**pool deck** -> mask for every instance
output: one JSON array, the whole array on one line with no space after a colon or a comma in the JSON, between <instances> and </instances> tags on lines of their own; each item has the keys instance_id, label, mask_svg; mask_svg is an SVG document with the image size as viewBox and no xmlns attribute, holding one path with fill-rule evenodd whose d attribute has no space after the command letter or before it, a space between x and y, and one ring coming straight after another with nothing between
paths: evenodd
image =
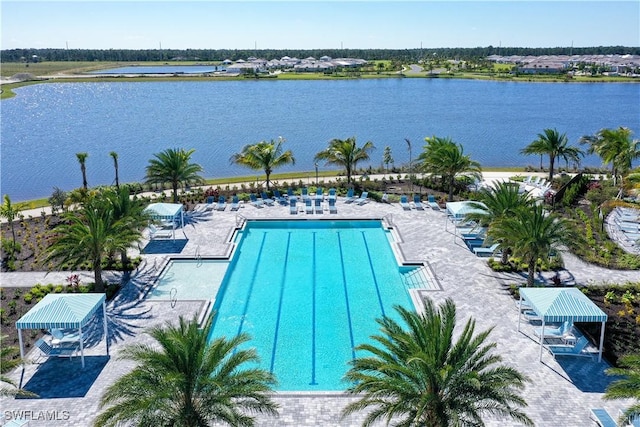
<instances>
[{"instance_id":1,"label":"pool deck","mask_svg":"<svg viewBox=\"0 0 640 427\"><path fill-rule=\"evenodd\" d=\"M382 204L370 202L362 206L347 204L338 199L338 214L289 214L289 207L275 206L258 209L248 204L237 212L208 212L188 215L185 228L177 232L177 238L184 240L179 256L223 257L228 255L233 246L227 242L238 222L244 219L338 219L389 218L403 240L399 246L407 261L428 261L441 286L441 290L423 292L438 303L450 298L457 304L459 328L470 316L475 317L477 332L494 327L489 339L497 343L496 351L503 357L503 362L516 368L531 378L523 394L529 406L524 410L538 426L594 426L589 416L589 408L605 408L615 416L629 401L603 401L602 396L611 378L603 375L608 363L586 358L554 358L545 351L539 363L539 347L530 325L523 323L521 333L517 331L518 309L504 286L525 279L491 272L484 258L479 258L469 251L462 240L453 236L450 222L445 230L446 214L427 208L423 211L403 210L399 204ZM0 399L1 411L24 411L25 417L42 418L32 420L30 426L88 426L99 411L99 401L103 391L119 377L130 371L132 364L117 357L124 345L152 341L143 331L150 326L176 320L179 315L192 317L202 309L204 303L197 301L178 301L173 308L169 302L148 301L142 298L171 254L145 255L145 261L116 299L108 305L110 356L105 356L105 344L99 327L89 328L92 333L86 353L87 367L80 370L80 360L54 359L27 365L21 379L22 369L10 373L9 377L42 395L40 399ZM258 426L358 426L364 418L364 412L342 420L339 413L349 398L337 393L301 393L276 393L275 400L281 405L280 418L258 417ZM612 271L588 265L567 254L565 258L567 266L566 279L576 284L625 282L637 278L637 272ZM517 426L510 419L486 418L487 426ZM21 278L17 275L3 277L3 285L11 286L12 281L27 283L30 277L27 272ZM51 273L45 282L54 282L58 277Z\"/></svg>"}]
</instances>

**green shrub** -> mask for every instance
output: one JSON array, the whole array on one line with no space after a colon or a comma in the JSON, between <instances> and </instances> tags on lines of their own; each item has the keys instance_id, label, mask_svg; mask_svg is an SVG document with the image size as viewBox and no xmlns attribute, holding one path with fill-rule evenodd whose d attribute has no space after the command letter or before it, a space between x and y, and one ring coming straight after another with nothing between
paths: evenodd
<instances>
[{"instance_id":1,"label":"green shrub","mask_svg":"<svg viewBox=\"0 0 640 427\"><path fill-rule=\"evenodd\" d=\"M29 292L28 292L24 294L23 299L26 304L31 304L33 300L34 296Z\"/></svg>"}]
</instances>

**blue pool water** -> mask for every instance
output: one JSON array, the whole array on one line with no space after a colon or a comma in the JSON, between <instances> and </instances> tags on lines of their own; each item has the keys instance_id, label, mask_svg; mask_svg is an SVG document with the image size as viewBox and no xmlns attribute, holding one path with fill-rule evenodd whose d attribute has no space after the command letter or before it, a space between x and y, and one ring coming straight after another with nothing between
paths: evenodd
<instances>
[{"instance_id":1,"label":"blue pool water","mask_svg":"<svg viewBox=\"0 0 640 427\"><path fill-rule=\"evenodd\" d=\"M347 385L341 381L350 361L356 356L354 346L371 341L370 336L378 333L379 327L375 320L386 314L396 318L394 305L411 306L411 301L401 276L404 270L398 265L389 244L389 233L376 221L248 221L215 303L216 317L209 339L221 336L230 337L242 332L248 333L252 339L247 345L256 348L261 359L261 367L273 372L278 377L278 390L297 391L321 391L344 390Z\"/></svg>"},{"instance_id":2,"label":"blue pool water","mask_svg":"<svg viewBox=\"0 0 640 427\"><path fill-rule=\"evenodd\" d=\"M170 300L173 288L176 300L207 300L212 299L217 292L222 282L229 263L228 261L210 260L171 260L164 270L153 289L151 290L147 299L152 300Z\"/></svg>"}]
</instances>

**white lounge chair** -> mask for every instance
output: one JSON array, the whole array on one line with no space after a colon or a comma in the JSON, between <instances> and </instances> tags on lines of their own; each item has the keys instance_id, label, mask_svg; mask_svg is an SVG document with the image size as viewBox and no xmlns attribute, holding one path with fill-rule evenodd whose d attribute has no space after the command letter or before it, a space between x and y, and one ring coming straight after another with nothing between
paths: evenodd
<instances>
[{"instance_id":1,"label":"white lounge chair","mask_svg":"<svg viewBox=\"0 0 640 427\"><path fill-rule=\"evenodd\" d=\"M490 256L494 254L498 248L499 247L499 243L494 243L492 246L488 247L474 247L473 250L474 254L478 256Z\"/></svg>"},{"instance_id":2,"label":"white lounge chair","mask_svg":"<svg viewBox=\"0 0 640 427\"><path fill-rule=\"evenodd\" d=\"M53 347L41 338L36 341L34 345L41 351L44 356L49 357L69 357L70 359L76 355L79 349L79 341L75 343L69 343L59 346Z\"/></svg>"},{"instance_id":3,"label":"white lounge chair","mask_svg":"<svg viewBox=\"0 0 640 427\"><path fill-rule=\"evenodd\" d=\"M297 214L297 197L293 196L292 195L289 199L290 214Z\"/></svg>"},{"instance_id":4,"label":"white lounge chair","mask_svg":"<svg viewBox=\"0 0 640 427\"><path fill-rule=\"evenodd\" d=\"M77 331L66 333L60 329L52 329L49 331L52 337L51 341L51 345L54 347L66 345L70 343L79 343L83 336Z\"/></svg>"},{"instance_id":5,"label":"white lounge chair","mask_svg":"<svg viewBox=\"0 0 640 427\"><path fill-rule=\"evenodd\" d=\"M400 204L403 209L406 210L411 210L411 207L409 203L408 204L408 199L406 195L402 195L400 200Z\"/></svg>"},{"instance_id":6,"label":"white lounge chair","mask_svg":"<svg viewBox=\"0 0 640 427\"><path fill-rule=\"evenodd\" d=\"M305 213L308 214L313 214L313 208L311 199L310 198L305 200Z\"/></svg>"},{"instance_id":7,"label":"white lounge chair","mask_svg":"<svg viewBox=\"0 0 640 427\"><path fill-rule=\"evenodd\" d=\"M329 213L332 214L337 214L336 200L330 198L328 203L329 205Z\"/></svg>"},{"instance_id":8,"label":"white lounge chair","mask_svg":"<svg viewBox=\"0 0 640 427\"><path fill-rule=\"evenodd\" d=\"M216 205L215 210L219 211L223 211L225 210L227 205L226 200L224 196L219 196L218 201Z\"/></svg>"},{"instance_id":9,"label":"white lounge chair","mask_svg":"<svg viewBox=\"0 0 640 427\"><path fill-rule=\"evenodd\" d=\"M232 199L231 206L231 211L237 211L239 208L239 200L238 196L234 195Z\"/></svg>"},{"instance_id":10,"label":"white lounge chair","mask_svg":"<svg viewBox=\"0 0 640 427\"><path fill-rule=\"evenodd\" d=\"M150 235L150 239L161 238L171 238L172 236L172 230L160 229L159 229L152 224L149 227Z\"/></svg>"},{"instance_id":11,"label":"white lounge chair","mask_svg":"<svg viewBox=\"0 0 640 427\"><path fill-rule=\"evenodd\" d=\"M359 205L363 205L369 201L368 198L368 192L364 191L361 195L357 200L356 203Z\"/></svg>"},{"instance_id":12,"label":"white lounge chair","mask_svg":"<svg viewBox=\"0 0 640 427\"><path fill-rule=\"evenodd\" d=\"M434 196L433 195L429 195L428 197L428 201L427 202L430 207L434 210L440 211L440 207L439 205L436 201Z\"/></svg>"},{"instance_id":13,"label":"white lounge chair","mask_svg":"<svg viewBox=\"0 0 640 427\"><path fill-rule=\"evenodd\" d=\"M589 343L588 339L584 336L580 336L574 345L546 345L547 349L555 356L591 356L592 354L584 351Z\"/></svg>"},{"instance_id":14,"label":"white lounge chair","mask_svg":"<svg viewBox=\"0 0 640 427\"><path fill-rule=\"evenodd\" d=\"M417 210L424 210L423 204L422 204L420 195L416 194L417 195L414 195L413 201L414 205Z\"/></svg>"},{"instance_id":15,"label":"white lounge chair","mask_svg":"<svg viewBox=\"0 0 640 427\"><path fill-rule=\"evenodd\" d=\"M355 197L353 188L349 188L345 199L345 203L351 203L359 199L356 196Z\"/></svg>"}]
</instances>

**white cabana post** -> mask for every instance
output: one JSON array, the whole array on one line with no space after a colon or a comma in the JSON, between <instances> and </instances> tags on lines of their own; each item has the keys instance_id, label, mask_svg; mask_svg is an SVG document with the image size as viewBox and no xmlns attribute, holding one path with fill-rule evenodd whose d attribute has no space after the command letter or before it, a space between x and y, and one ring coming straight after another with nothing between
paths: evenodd
<instances>
[{"instance_id":1,"label":"white cabana post","mask_svg":"<svg viewBox=\"0 0 640 427\"><path fill-rule=\"evenodd\" d=\"M85 366L84 355L84 345L82 335L82 328L88 324L99 307L103 307L103 323L107 352L109 356L106 302L105 294L89 293L87 294L48 294L16 322L16 327L18 331L21 358L24 358L24 350L22 336L22 329L77 329L80 337L80 347L82 368Z\"/></svg>"},{"instance_id":2,"label":"white cabana post","mask_svg":"<svg viewBox=\"0 0 640 427\"><path fill-rule=\"evenodd\" d=\"M520 288L520 296L521 298L520 305L524 299L531 307L533 311L542 319L542 328L540 342L540 361L542 357L542 351L544 340L544 328L547 323L571 321L572 322L597 322L601 323L601 329L598 356L598 362L602 360L605 326L608 316L596 305L577 288Z\"/></svg>"},{"instance_id":3,"label":"white cabana post","mask_svg":"<svg viewBox=\"0 0 640 427\"><path fill-rule=\"evenodd\" d=\"M146 207L144 211L149 213L152 219L163 221L171 221L172 227L172 234L174 241L175 239L176 219L180 218L181 227L184 228L184 221L183 206L182 204L164 203L153 203Z\"/></svg>"}]
</instances>

